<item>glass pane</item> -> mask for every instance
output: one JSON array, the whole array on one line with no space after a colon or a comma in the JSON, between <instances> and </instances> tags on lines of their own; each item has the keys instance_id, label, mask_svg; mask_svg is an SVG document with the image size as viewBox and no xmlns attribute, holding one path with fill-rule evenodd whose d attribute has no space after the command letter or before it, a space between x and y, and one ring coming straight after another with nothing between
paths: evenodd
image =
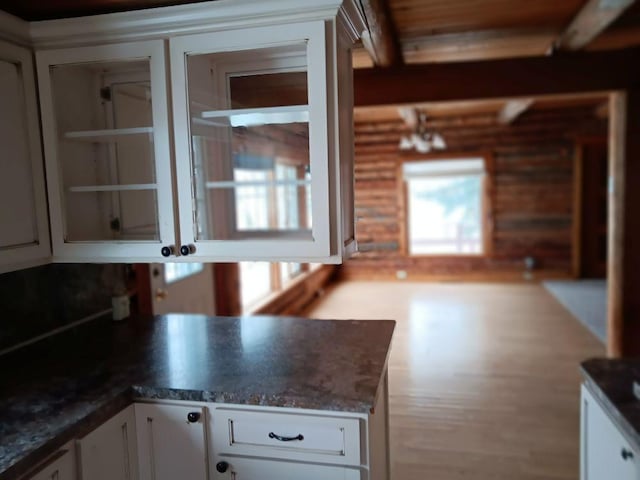
<instances>
[{"instance_id":1,"label":"glass pane","mask_svg":"<svg viewBox=\"0 0 640 480\"><path fill-rule=\"evenodd\" d=\"M187 278L196 275L204 270L204 263L175 263L171 262L164 264L164 275L165 283L173 283Z\"/></svg>"},{"instance_id":2,"label":"glass pane","mask_svg":"<svg viewBox=\"0 0 640 480\"><path fill-rule=\"evenodd\" d=\"M86 191L78 187L68 191L65 197L65 208L68 218L75 219L81 218L85 220L68 222L66 226L66 239L74 241L90 241L111 240L126 241L159 240L157 213L157 194L156 190L106 191Z\"/></svg>"},{"instance_id":3,"label":"glass pane","mask_svg":"<svg viewBox=\"0 0 640 480\"><path fill-rule=\"evenodd\" d=\"M465 176L441 176L416 178L409 180L409 214L410 254L470 254L482 252L482 223L481 219L482 203L481 197L483 176L479 175L469 175Z\"/></svg>"},{"instance_id":4,"label":"glass pane","mask_svg":"<svg viewBox=\"0 0 640 480\"><path fill-rule=\"evenodd\" d=\"M217 240L267 238L290 239L311 239L310 192L311 179L309 149L309 122L305 43L287 46L241 51L189 56L187 60L192 143L193 190L195 209L196 238L200 240Z\"/></svg>"},{"instance_id":5,"label":"glass pane","mask_svg":"<svg viewBox=\"0 0 640 480\"><path fill-rule=\"evenodd\" d=\"M285 286L288 283L293 279L302 273L302 264L298 263L287 262L279 263L280 267L280 275L281 285Z\"/></svg>"},{"instance_id":6,"label":"glass pane","mask_svg":"<svg viewBox=\"0 0 640 480\"><path fill-rule=\"evenodd\" d=\"M37 240L37 231L32 182L31 161L25 114L26 108L20 66L0 60L0 104L2 112L0 116L0 143L2 150L0 157L0 213L0 249L22 245L35 244Z\"/></svg>"},{"instance_id":7,"label":"glass pane","mask_svg":"<svg viewBox=\"0 0 640 480\"><path fill-rule=\"evenodd\" d=\"M156 199L156 179L153 144L153 121L149 61L125 61L121 62L72 64L51 67L52 88L58 137L58 160L64 199L67 241L159 239ZM79 192L88 205L76 206ZM104 225L113 226L105 230Z\"/></svg>"}]
</instances>

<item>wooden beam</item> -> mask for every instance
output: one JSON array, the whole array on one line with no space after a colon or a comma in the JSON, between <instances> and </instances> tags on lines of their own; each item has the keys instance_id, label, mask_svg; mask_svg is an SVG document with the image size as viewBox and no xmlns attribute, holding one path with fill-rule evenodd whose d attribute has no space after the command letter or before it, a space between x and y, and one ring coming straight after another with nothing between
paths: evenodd
<instances>
[{"instance_id":1,"label":"wooden beam","mask_svg":"<svg viewBox=\"0 0 640 480\"><path fill-rule=\"evenodd\" d=\"M640 202L640 162L637 161L640 156L640 124L635 120L640 114L640 90L612 94L610 113L609 160L609 209L608 246L607 351L608 355L614 357L640 356L640 248L640 217L634 209Z\"/></svg>"},{"instance_id":2,"label":"wooden beam","mask_svg":"<svg viewBox=\"0 0 640 480\"><path fill-rule=\"evenodd\" d=\"M626 50L602 52L574 52L559 56L406 66L386 69L360 69L354 71L354 98L356 106L373 106L411 104L429 102L513 97L621 90L640 84L640 47Z\"/></svg>"},{"instance_id":3,"label":"wooden beam","mask_svg":"<svg viewBox=\"0 0 640 480\"><path fill-rule=\"evenodd\" d=\"M534 101L531 97L526 99L521 99L511 100L507 102L498 114L498 123L505 125L511 124L528 109L533 105Z\"/></svg>"},{"instance_id":4,"label":"wooden beam","mask_svg":"<svg viewBox=\"0 0 640 480\"><path fill-rule=\"evenodd\" d=\"M573 163L573 199L572 222L572 242L571 246L572 256L572 274L575 279L580 278L581 272L582 242L581 243L582 231L582 195L583 173L583 144L577 143L575 149Z\"/></svg>"},{"instance_id":5,"label":"wooden beam","mask_svg":"<svg viewBox=\"0 0 640 480\"><path fill-rule=\"evenodd\" d=\"M626 123L627 115L626 111L627 97L625 93L619 92L611 95L610 103L609 144L609 183L608 218L607 310L607 354L612 357L618 357L622 355L623 316L624 258L624 231L625 205L624 200L625 190L625 163Z\"/></svg>"},{"instance_id":6,"label":"wooden beam","mask_svg":"<svg viewBox=\"0 0 640 480\"><path fill-rule=\"evenodd\" d=\"M361 2L367 22L367 30L362 37L364 47L368 51L376 66L381 67L386 67L397 66L403 64L403 56L388 6L385 0L361 0Z\"/></svg>"},{"instance_id":7,"label":"wooden beam","mask_svg":"<svg viewBox=\"0 0 640 480\"><path fill-rule=\"evenodd\" d=\"M612 23L625 12L624 11L636 1L634 0L589 0L578 13L568 27L555 42L555 48L562 50L577 50L581 49L590 43Z\"/></svg>"},{"instance_id":8,"label":"wooden beam","mask_svg":"<svg viewBox=\"0 0 640 480\"><path fill-rule=\"evenodd\" d=\"M230 316L237 316L242 314L242 306L239 263L215 263L213 267L216 308L215 315Z\"/></svg>"}]
</instances>

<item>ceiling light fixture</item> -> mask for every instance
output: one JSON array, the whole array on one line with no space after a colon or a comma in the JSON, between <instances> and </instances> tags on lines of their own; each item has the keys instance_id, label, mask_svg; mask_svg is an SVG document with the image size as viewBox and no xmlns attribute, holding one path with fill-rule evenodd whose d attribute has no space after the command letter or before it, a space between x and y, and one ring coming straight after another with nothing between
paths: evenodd
<instances>
[{"instance_id":1,"label":"ceiling light fixture","mask_svg":"<svg viewBox=\"0 0 640 480\"><path fill-rule=\"evenodd\" d=\"M409 125L414 125L414 132L409 135L403 135L400 140L399 145L400 150L407 151L414 150L420 153L428 153L434 150L443 150L447 148L446 143L442 135L434 131L428 129L426 124L427 114L415 111L411 111L410 118L401 113Z\"/></svg>"}]
</instances>

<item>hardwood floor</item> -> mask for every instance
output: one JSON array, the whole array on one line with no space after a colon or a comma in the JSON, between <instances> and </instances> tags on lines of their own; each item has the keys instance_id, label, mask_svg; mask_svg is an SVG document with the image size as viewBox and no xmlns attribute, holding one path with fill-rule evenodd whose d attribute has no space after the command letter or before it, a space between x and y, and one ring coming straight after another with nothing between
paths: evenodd
<instances>
[{"instance_id":1,"label":"hardwood floor","mask_svg":"<svg viewBox=\"0 0 640 480\"><path fill-rule=\"evenodd\" d=\"M392 480L577 480L579 476L579 362L588 357L604 355L604 346L540 286L525 284L457 284L346 282L335 286L304 315L313 318L394 319L397 323L389 365Z\"/></svg>"}]
</instances>

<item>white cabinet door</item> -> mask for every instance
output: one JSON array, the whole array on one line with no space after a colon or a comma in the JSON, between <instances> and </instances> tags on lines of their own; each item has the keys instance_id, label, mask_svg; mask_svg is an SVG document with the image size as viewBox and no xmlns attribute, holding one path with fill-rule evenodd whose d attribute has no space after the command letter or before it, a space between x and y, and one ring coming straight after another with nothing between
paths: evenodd
<instances>
[{"instance_id":1,"label":"white cabinet door","mask_svg":"<svg viewBox=\"0 0 640 480\"><path fill-rule=\"evenodd\" d=\"M86 436L78 441L79 463L80 477L85 480L134 480L138 478L136 461L137 455L136 434L134 410L132 405L116 415Z\"/></svg>"},{"instance_id":2,"label":"white cabinet door","mask_svg":"<svg viewBox=\"0 0 640 480\"><path fill-rule=\"evenodd\" d=\"M253 459L241 457L219 457L216 466L216 480L359 480L363 477L361 469L343 467L289 462L260 459Z\"/></svg>"},{"instance_id":3,"label":"white cabinet door","mask_svg":"<svg viewBox=\"0 0 640 480\"><path fill-rule=\"evenodd\" d=\"M328 75L327 38L324 21L235 30L178 37L170 40L180 228L182 243L191 245L195 257L202 256L223 261L250 260L309 260L327 258L332 254L332 226L330 184L336 181L331 175L336 157L334 136L329 133L338 120L329 116L328 88L333 87Z\"/></svg>"},{"instance_id":4,"label":"white cabinet door","mask_svg":"<svg viewBox=\"0 0 640 480\"><path fill-rule=\"evenodd\" d=\"M65 450L62 450L57 454L34 474L27 479L29 480L75 480L76 477L73 452Z\"/></svg>"},{"instance_id":5,"label":"white cabinet door","mask_svg":"<svg viewBox=\"0 0 640 480\"><path fill-rule=\"evenodd\" d=\"M43 127L43 134L48 186L54 261L151 261L162 258L162 248L171 249L175 244L175 237L164 44L161 40L41 51L36 52Z\"/></svg>"},{"instance_id":6,"label":"white cabinet door","mask_svg":"<svg viewBox=\"0 0 640 480\"><path fill-rule=\"evenodd\" d=\"M208 463L206 433L206 411L203 407L145 404L135 404L138 438L139 468L140 480L204 480L208 478Z\"/></svg>"},{"instance_id":7,"label":"white cabinet door","mask_svg":"<svg viewBox=\"0 0 640 480\"><path fill-rule=\"evenodd\" d=\"M583 384L582 388L581 423L581 480L638 480L640 476L638 465L640 458L638 452L626 439L618 429L610 418L587 388Z\"/></svg>"},{"instance_id":8,"label":"white cabinet door","mask_svg":"<svg viewBox=\"0 0 640 480\"><path fill-rule=\"evenodd\" d=\"M0 157L0 248L0 273L11 270L31 266L48 261L50 254L48 223L36 95L36 89L31 52L23 48L0 41L0 143L2 150Z\"/></svg>"}]
</instances>

